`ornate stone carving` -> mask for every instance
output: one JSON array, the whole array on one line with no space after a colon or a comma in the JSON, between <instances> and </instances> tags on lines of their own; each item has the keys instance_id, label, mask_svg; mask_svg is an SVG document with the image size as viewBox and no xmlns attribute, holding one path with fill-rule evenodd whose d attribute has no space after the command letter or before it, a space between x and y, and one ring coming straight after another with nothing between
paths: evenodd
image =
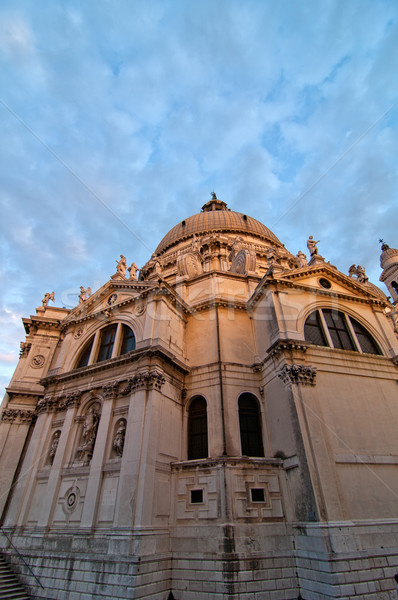
<instances>
[{"instance_id":1,"label":"ornate stone carving","mask_svg":"<svg viewBox=\"0 0 398 600\"><path fill-rule=\"evenodd\" d=\"M55 397L48 395L38 401L38 403L36 409L37 414L40 414L44 412L52 412L56 410L57 410L59 403L59 399Z\"/></svg>"},{"instance_id":2,"label":"ornate stone carving","mask_svg":"<svg viewBox=\"0 0 398 600\"><path fill-rule=\"evenodd\" d=\"M126 429L126 422L123 418L119 423L116 432L112 445L113 449L118 457L121 457L123 453L125 437Z\"/></svg>"},{"instance_id":3,"label":"ornate stone carving","mask_svg":"<svg viewBox=\"0 0 398 600\"><path fill-rule=\"evenodd\" d=\"M285 364L281 370L277 373L279 378L282 380L285 385L293 383L298 384L304 384L315 385L315 380L317 371L316 367L308 366L310 365Z\"/></svg>"},{"instance_id":4,"label":"ornate stone carving","mask_svg":"<svg viewBox=\"0 0 398 600\"><path fill-rule=\"evenodd\" d=\"M179 255L177 259L177 268L179 276L184 276L186 275L191 278L201 274L203 272L202 265L197 252L190 251L183 255Z\"/></svg>"},{"instance_id":5,"label":"ornate stone carving","mask_svg":"<svg viewBox=\"0 0 398 600\"><path fill-rule=\"evenodd\" d=\"M120 255L120 260L116 260L117 264L117 273L123 278L125 278L125 276L127 268L126 258L124 255Z\"/></svg>"},{"instance_id":6,"label":"ornate stone carving","mask_svg":"<svg viewBox=\"0 0 398 600\"><path fill-rule=\"evenodd\" d=\"M320 241L321 240L316 241L314 240L312 235L310 235L308 240L307 241L307 247L310 253L310 256L318 255L318 252L317 245Z\"/></svg>"},{"instance_id":7,"label":"ornate stone carving","mask_svg":"<svg viewBox=\"0 0 398 600\"><path fill-rule=\"evenodd\" d=\"M59 430L54 433L51 444L49 452L49 456L48 463L52 465L54 460L57 449L59 442L59 440L61 433Z\"/></svg>"},{"instance_id":8,"label":"ornate stone carving","mask_svg":"<svg viewBox=\"0 0 398 600\"><path fill-rule=\"evenodd\" d=\"M146 308L145 305L146 304L141 303L137 305L135 309L135 314L136 316L140 316L144 313Z\"/></svg>"},{"instance_id":9,"label":"ornate stone carving","mask_svg":"<svg viewBox=\"0 0 398 600\"><path fill-rule=\"evenodd\" d=\"M66 491L64 498L64 502L62 508L66 514L70 514L74 512L78 506L80 498L80 489L75 485L74 485Z\"/></svg>"},{"instance_id":10,"label":"ornate stone carving","mask_svg":"<svg viewBox=\"0 0 398 600\"><path fill-rule=\"evenodd\" d=\"M94 403L88 408L84 421L82 435L82 443L79 447L76 454L76 458L78 461L82 461L86 464L88 464L92 457L94 449L100 417L100 407L99 403Z\"/></svg>"},{"instance_id":11,"label":"ornate stone carving","mask_svg":"<svg viewBox=\"0 0 398 600\"><path fill-rule=\"evenodd\" d=\"M54 291L50 293L49 292L45 293L44 297L42 300L42 305L44 308L47 307L48 303L50 300L54 302L55 298L55 294Z\"/></svg>"},{"instance_id":12,"label":"ornate stone carving","mask_svg":"<svg viewBox=\"0 0 398 600\"><path fill-rule=\"evenodd\" d=\"M135 262L133 262L129 268L127 270L129 273L131 281L132 280L136 281L137 279L137 273L139 269Z\"/></svg>"},{"instance_id":13,"label":"ornate stone carving","mask_svg":"<svg viewBox=\"0 0 398 600\"><path fill-rule=\"evenodd\" d=\"M27 342L21 342L20 345L20 350L19 357L21 358L27 356L31 347L32 344Z\"/></svg>"},{"instance_id":14,"label":"ornate stone carving","mask_svg":"<svg viewBox=\"0 0 398 600\"><path fill-rule=\"evenodd\" d=\"M90 287L86 288L86 289L82 286L80 286L79 303L80 304L84 303L91 295L92 292Z\"/></svg>"},{"instance_id":15,"label":"ornate stone carving","mask_svg":"<svg viewBox=\"0 0 398 600\"><path fill-rule=\"evenodd\" d=\"M79 327L76 331L74 335L74 339L78 339L80 338L84 331L84 327Z\"/></svg>"},{"instance_id":16,"label":"ornate stone carving","mask_svg":"<svg viewBox=\"0 0 398 600\"><path fill-rule=\"evenodd\" d=\"M36 416L35 412L31 410L15 409L4 409L1 415L1 421L8 422L12 423L16 421L21 422L28 422L33 420Z\"/></svg>"},{"instance_id":17,"label":"ornate stone carving","mask_svg":"<svg viewBox=\"0 0 398 600\"><path fill-rule=\"evenodd\" d=\"M368 282L368 278L366 275L365 270L362 266L353 264L349 269L349 277L356 279L359 283L364 283Z\"/></svg>"},{"instance_id":18,"label":"ornate stone carving","mask_svg":"<svg viewBox=\"0 0 398 600\"><path fill-rule=\"evenodd\" d=\"M300 250L297 254L296 256L297 260L298 268L303 268L307 266L307 258L305 254Z\"/></svg>"},{"instance_id":19,"label":"ornate stone carving","mask_svg":"<svg viewBox=\"0 0 398 600\"><path fill-rule=\"evenodd\" d=\"M45 362L45 357L41 354L37 354L31 359L31 363L30 363L32 368L42 368Z\"/></svg>"},{"instance_id":20,"label":"ornate stone carving","mask_svg":"<svg viewBox=\"0 0 398 600\"><path fill-rule=\"evenodd\" d=\"M104 397L107 399L111 399L112 398L116 395L119 383L118 381L115 381L108 384L104 385L102 389Z\"/></svg>"},{"instance_id":21,"label":"ornate stone carving","mask_svg":"<svg viewBox=\"0 0 398 600\"><path fill-rule=\"evenodd\" d=\"M132 391L143 388L148 389L154 388L160 390L162 386L166 381L164 376L160 373L156 371L146 371L148 372L139 373L132 378L130 378L120 391L121 395L126 395Z\"/></svg>"}]
</instances>

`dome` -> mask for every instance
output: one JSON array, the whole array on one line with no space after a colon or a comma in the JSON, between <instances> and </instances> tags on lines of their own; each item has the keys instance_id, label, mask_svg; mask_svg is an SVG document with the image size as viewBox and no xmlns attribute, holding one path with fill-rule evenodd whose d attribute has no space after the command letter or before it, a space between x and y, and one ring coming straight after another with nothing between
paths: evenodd
<instances>
[{"instance_id":1,"label":"dome","mask_svg":"<svg viewBox=\"0 0 398 600\"><path fill-rule=\"evenodd\" d=\"M398 249L390 248L387 244L383 243L382 248L381 246L382 252L380 258L380 265L382 269L385 269L392 264L398 263Z\"/></svg>"},{"instance_id":2,"label":"dome","mask_svg":"<svg viewBox=\"0 0 398 600\"><path fill-rule=\"evenodd\" d=\"M172 228L164 237L156 248L155 254L160 254L177 242L190 237L196 234L203 235L213 232L229 232L247 234L253 235L270 242L279 246L284 246L270 229L255 219L244 214L232 211L228 209L226 203L221 201L213 193L213 198L202 207L202 212L187 218Z\"/></svg>"}]
</instances>

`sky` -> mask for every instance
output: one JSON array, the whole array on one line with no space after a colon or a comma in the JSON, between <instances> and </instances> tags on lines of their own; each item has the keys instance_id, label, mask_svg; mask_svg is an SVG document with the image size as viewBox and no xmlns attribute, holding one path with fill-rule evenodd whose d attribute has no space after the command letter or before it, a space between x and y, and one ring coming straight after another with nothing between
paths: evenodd
<instances>
[{"instance_id":1,"label":"sky","mask_svg":"<svg viewBox=\"0 0 398 600\"><path fill-rule=\"evenodd\" d=\"M394 0L144 0L28 1L2 0L0 7L0 194L1 226L0 249L0 398L18 362L19 344L26 338L20 318L34 314L45 292L55 292L55 306L75 307L80 285L96 290L113 275L120 253L142 267L168 230L185 218L198 212L214 191L233 210L251 215L269 227L292 253L307 252L306 243L309 234L320 240L318 252L345 274L352 263L363 265L372 283L379 283L380 237L392 247L398 247L398 3Z\"/></svg>"}]
</instances>

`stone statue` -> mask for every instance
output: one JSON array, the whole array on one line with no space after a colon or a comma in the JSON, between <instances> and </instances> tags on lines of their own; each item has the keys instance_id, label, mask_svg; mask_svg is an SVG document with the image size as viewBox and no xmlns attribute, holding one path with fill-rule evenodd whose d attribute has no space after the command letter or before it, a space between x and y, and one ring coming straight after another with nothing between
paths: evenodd
<instances>
[{"instance_id":1,"label":"stone statue","mask_svg":"<svg viewBox=\"0 0 398 600\"><path fill-rule=\"evenodd\" d=\"M354 264L350 266L349 271L349 276L352 278L356 279L360 283L365 283L369 280L365 272L365 269L360 265L357 266Z\"/></svg>"},{"instance_id":2,"label":"stone statue","mask_svg":"<svg viewBox=\"0 0 398 600\"><path fill-rule=\"evenodd\" d=\"M80 304L86 301L88 297L90 297L92 292L90 287L89 286L86 290L83 286L80 286L79 303Z\"/></svg>"},{"instance_id":3,"label":"stone statue","mask_svg":"<svg viewBox=\"0 0 398 600\"><path fill-rule=\"evenodd\" d=\"M51 293L45 293L44 297L42 300L42 305L43 307L47 307L49 300L53 301L54 303L55 295L54 291Z\"/></svg>"},{"instance_id":4,"label":"stone statue","mask_svg":"<svg viewBox=\"0 0 398 600\"><path fill-rule=\"evenodd\" d=\"M51 466L53 463L59 442L60 435L60 431L56 431L54 434L49 453L49 458Z\"/></svg>"},{"instance_id":5,"label":"stone statue","mask_svg":"<svg viewBox=\"0 0 398 600\"><path fill-rule=\"evenodd\" d=\"M117 264L117 272L124 277L125 277L126 272L127 268L126 258L124 255L120 255L120 261L116 260Z\"/></svg>"},{"instance_id":6,"label":"stone statue","mask_svg":"<svg viewBox=\"0 0 398 600\"><path fill-rule=\"evenodd\" d=\"M365 270L362 266L358 265L357 268L357 275L359 283L365 283L368 281L368 277L366 275Z\"/></svg>"},{"instance_id":7,"label":"stone statue","mask_svg":"<svg viewBox=\"0 0 398 600\"><path fill-rule=\"evenodd\" d=\"M137 279L137 273L139 269L135 262L133 262L129 268L126 270L129 272L130 278L131 279L136 281Z\"/></svg>"},{"instance_id":8,"label":"stone statue","mask_svg":"<svg viewBox=\"0 0 398 600\"><path fill-rule=\"evenodd\" d=\"M316 241L315 242L312 235L310 235L308 240L307 241L307 247L310 253L311 257L318 254L317 244L321 241L320 240Z\"/></svg>"},{"instance_id":9,"label":"stone statue","mask_svg":"<svg viewBox=\"0 0 398 600\"><path fill-rule=\"evenodd\" d=\"M307 266L307 258L305 254L300 250L297 254L296 256L299 268L303 268Z\"/></svg>"},{"instance_id":10,"label":"stone statue","mask_svg":"<svg viewBox=\"0 0 398 600\"><path fill-rule=\"evenodd\" d=\"M93 407L88 410L83 427L83 451L91 450L93 448L96 436L99 419L98 416Z\"/></svg>"},{"instance_id":11,"label":"stone statue","mask_svg":"<svg viewBox=\"0 0 398 600\"><path fill-rule=\"evenodd\" d=\"M115 437L113 441L113 448L118 456L121 457L123 453L124 444L125 438L126 427L124 422L121 422L117 430Z\"/></svg>"}]
</instances>

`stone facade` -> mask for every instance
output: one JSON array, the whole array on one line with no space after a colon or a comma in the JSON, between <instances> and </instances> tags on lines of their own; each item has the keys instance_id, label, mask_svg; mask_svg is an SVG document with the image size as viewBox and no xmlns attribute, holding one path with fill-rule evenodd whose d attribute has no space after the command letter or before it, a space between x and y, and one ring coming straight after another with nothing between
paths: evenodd
<instances>
[{"instance_id":1,"label":"stone facade","mask_svg":"<svg viewBox=\"0 0 398 600\"><path fill-rule=\"evenodd\" d=\"M320 600L325 598L392 599L393 576L398 569L398 471L397 410L398 342L394 322L395 306L368 280L362 267L353 265L347 277L327 262L312 245L308 264L303 253L293 256L267 227L244 214L233 212L214 195L199 213L178 224L167 234L137 278L137 266L121 255L115 274L96 293L82 287L78 305L72 311L47 305L55 294L46 294L35 315L23 320L28 338L21 346L21 357L3 403L0 426L1 504L4 536L1 543L37 599L86 600L93 597L165 600L205 600L227 598L243 600ZM14 551L18 549L41 582L41 589ZM389 277L398 275L398 263L389 252Z\"/></svg>"}]
</instances>

